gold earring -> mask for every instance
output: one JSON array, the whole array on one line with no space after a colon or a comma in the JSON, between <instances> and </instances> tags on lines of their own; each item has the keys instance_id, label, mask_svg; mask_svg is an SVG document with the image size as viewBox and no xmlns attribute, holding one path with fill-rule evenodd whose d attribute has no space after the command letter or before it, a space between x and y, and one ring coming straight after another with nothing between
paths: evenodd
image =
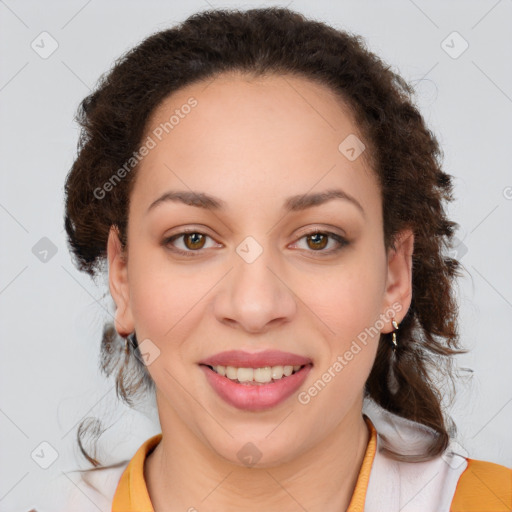
<instances>
[{"instance_id":1,"label":"gold earring","mask_svg":"<svg viewBox=\"0 0 512 512\"><path fill-rule=\"evenodd\" d=\"M395 351L397 347L396 332L397 329L398 331L398 323L393 318L392 323L392 324L395 329L395 331L392 332L392 338L393 348Z\"/></svg>"}]
</instances>

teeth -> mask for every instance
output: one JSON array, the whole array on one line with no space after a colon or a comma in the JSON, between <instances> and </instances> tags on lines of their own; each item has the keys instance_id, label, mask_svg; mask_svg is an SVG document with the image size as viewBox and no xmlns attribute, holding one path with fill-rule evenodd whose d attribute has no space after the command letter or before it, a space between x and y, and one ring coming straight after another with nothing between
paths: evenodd
<instances>
[{"instance_id":1,"label":"teeth","mask_svg":"<svg viewBox=\"0 0 512 512\"><path fill-rule=\"evenodd\" d=\"M239 368L235 371L237 371L237 377L240 383L241 382L249 382L255 379L252 377L254 377L255 370L251 369L253 368ZM264 369L259 369L255 371L262 370L265 371L266 369L265 367Z\"/></svg>"},{"instance_id":2,"label":"teeth","mask_svg":"<svg viewBox=\"0 0 512 512\"><path fill-rule=\"evenodd\" d=\"M300 369L301 365L290 366L292 365L255 368L238 368L230 366L223 366L219 365L213 367L213 370L222 376L225 376L231 380L237 380L240 382L249 382L268 383L274 380L278 380L285 376L289 376Z\"/></svg>"},{"instance_id":3,"label":"teeth","mask_svg":"<svg viewBox=\"0 0 512 512\"><path fill-rule=\"evenodd\" d=\"M238 378L237 373L237 368L231 366L227 366L225 369L225 376L230 379L235 380Z\"/></svg>"},{"instance_id":4,"label":"teeth","mask_svg":"<svg viewBox=\"0 0 512 512\"><path fill-rule=\"evenodd\" d=\"M284 369L283 366L275 366L271 368L271 374L273 379L277 380L282 378L284 373Z\"/></svg>"}]
</instances>

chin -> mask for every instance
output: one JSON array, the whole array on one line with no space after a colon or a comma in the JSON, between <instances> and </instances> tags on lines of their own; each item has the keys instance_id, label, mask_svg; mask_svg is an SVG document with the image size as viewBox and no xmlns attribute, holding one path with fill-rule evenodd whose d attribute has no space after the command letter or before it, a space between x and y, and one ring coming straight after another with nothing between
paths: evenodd
<instances>
[{"instance_id":1,"label":"chin","mask_svg":"<svg viewBox=\"0 0 512 512\"><path fill-rule=\"evenodd\" d=\"M242 439L236 438L230 441L228 446L224 446L218 450L216 450L217 454L232 464L242 467L261 469L276 467L291 461L300 455L304 449L304 442L299 440L290 442L290 437L282 433L273 440L268 439L269 433L273 429L265 429L265 432L255 436L249 436L245 435ZM297 449L297 445L301 447L300 453ZM285 438L288 442L282 443Z\"/></svg>"}]
</instances>

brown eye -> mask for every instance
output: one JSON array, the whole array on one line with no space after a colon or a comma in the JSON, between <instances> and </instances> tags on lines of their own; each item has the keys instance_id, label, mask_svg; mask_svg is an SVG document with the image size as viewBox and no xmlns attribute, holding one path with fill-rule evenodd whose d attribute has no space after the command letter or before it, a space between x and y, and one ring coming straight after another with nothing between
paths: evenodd
<instances>
[{"instance_id":1,"label":"brown eye","mask_svg":"<svg viewBox=\"0 0 512 512\"><path fill-rule=\"evenodd\" d=\"M329 237L322 233L315 233L311 235L308 235L306 238L308 242L308 246L313 249L318 250L324 249L326 247L328 240ZM312 245L309 244L309 242L312 242Z\"/></svg>"},{"instance_id":2,"label":"brown eye","mask_svg":"<svg viewBox=\"0 0 512 512\"><path fill-rule=\"evenodd\" d=\"M193 257L204 253L208 247L207 245L208 241L213 242L215 241L208 235L204 233L190 229L163 239L161 244L173 252L180 255ZM214 244L209 246L211 247L215 245Z\"/></svg>"},{"instance_id":3,"label":"brown eye","mask_svg":"<svg viewBox=\"0 0 512 512\"><path fill-rule=\"evenodd\" d=\"M319 256L327 256L336 253L351 243L343 237L335 233L328 231L320 231L317 229L305 234L298 240L305 244L307 252L319 253ZM333 246L327 249L326 249L331 241Z\"/></svg>"},{"instance_id":4,"label":"brown eye","mask_svg":"<svg viewBox=\"0 0 512 512\"><path fill-rule=\"evenodd\" d=\"M205 240L205 236L200 233L189 233L183 235L184 244L187 248L192 250L196 249L200 249L204 246Z\"/></svg>"}]
</instances>

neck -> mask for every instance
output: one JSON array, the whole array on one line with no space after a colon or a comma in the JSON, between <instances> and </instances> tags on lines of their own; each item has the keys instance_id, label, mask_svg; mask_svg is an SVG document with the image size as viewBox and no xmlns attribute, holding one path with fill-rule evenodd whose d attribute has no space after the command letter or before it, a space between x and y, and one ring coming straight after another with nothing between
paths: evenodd
<instances>
[{"instance_id":1,"label":"neck","mask_svg":"<svg viewBox=\"0 0 512 512\"><path fill-rule=\"evenodd\" d=\"M296 511L300 508L309 512L333 512L347 509L352 496L369 438L369 430L362 416L360 407L355 409L327 436L318 444L294 458L282 464L266 468L246 467L234 464L214 452L202 442L168 408L160 408L163 439L146 459L144 470L148 490L155 512L192 511L214 511L233 512L241 510L250 512L264 510Z\"/></svg>"}]
</instances>

